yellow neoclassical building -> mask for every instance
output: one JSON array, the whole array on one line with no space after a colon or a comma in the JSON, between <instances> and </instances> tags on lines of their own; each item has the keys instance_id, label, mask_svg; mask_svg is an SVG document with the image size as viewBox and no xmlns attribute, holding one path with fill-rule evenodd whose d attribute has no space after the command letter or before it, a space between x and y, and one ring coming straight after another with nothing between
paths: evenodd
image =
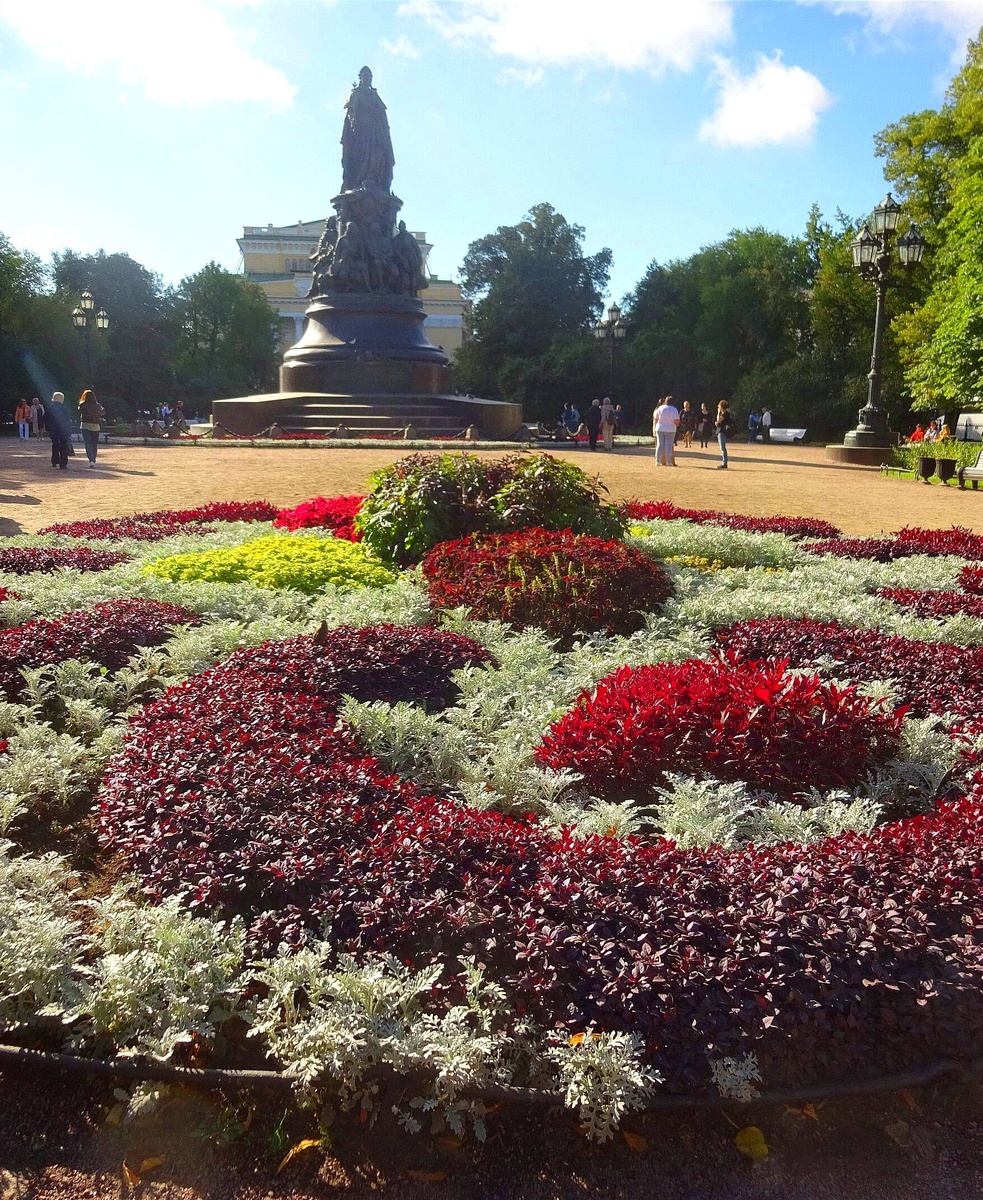
<instances>
[{"instance_id":1,"label":"yellow neoclassical building","mask_svg":"<svg viewBox=\"0 0 983 1200\"><path fill-rule=\"evenodd\" d=\"M324 219L287 226L243 226L243 236L238 240L245 276L261 287L280 317L281 344L284 351L301 338L312 277L310 256L315 250L324 225ZM429 275L429 287L419 294L425 310L425 328L430 341L452 357L466 336L465 315L467 305L457 284ZM423 253L425 268L431 248L424 233L413 232Z\"/></svg>"}]
</instances>

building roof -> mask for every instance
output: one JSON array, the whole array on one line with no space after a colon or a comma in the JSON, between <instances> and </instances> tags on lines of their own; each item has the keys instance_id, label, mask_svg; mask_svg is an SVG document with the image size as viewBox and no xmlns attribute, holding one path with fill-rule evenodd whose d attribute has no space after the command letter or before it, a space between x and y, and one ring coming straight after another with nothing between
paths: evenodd
<instances>
[{"instance_id":1,"label":"building roof","mask_svg":"<svg viewBox=\"0 0 983 1200\"><path fill-rule=\"evenodd\" d=\"M244 226L243 237L253 237L265 235L281 238L286 237L319 237L325 223L325 218L320 220L305 222L299 221L295 224L287 226L274 226L270 223L266 226Z\"/></svg>"}]
</instances>

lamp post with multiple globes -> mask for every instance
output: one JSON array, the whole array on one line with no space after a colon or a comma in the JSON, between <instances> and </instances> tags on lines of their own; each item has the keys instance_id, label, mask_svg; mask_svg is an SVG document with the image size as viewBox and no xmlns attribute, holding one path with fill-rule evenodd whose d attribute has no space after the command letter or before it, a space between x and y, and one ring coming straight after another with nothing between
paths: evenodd
<instances>
[{"instance_id":1,"label":"lamp post with multiple globes","mask_svg":"<svg viewBox=\"0 0 983 1200\"><path fill-rule=\"evenodd\" d=\"M626 336L627 324L623 319L622 312L617 304L613 303L607 311L607 320L600 320L594 324L593 329L594 336L600 341L607 341L609 348L609 369L608 388L609 394L613 387L614 357L616 344Z\"/></svg>"},{"instance_id":2,"label":"lamp post with multiple globes","mask_svg":"<svg viewBox=\"0 0 983 1200\"><path fill-rule=\"evenodd\" d=\"M85 387L90 389L92 380L91 335L92 323L100 331L109 330L110 320L107 312L102 308L95 312L95 299L87 289L81 295L78 306L72 311L72 321L76 329L84 332L86 363L86 380Z\"/></svg>"},{"instance_id":3,"label":"lamp post with multiple globes","mask_svg":"<svg viewBox=\"0 0 983 1200\"><path fill-rule=\"evenodd\" d=\"M866 222L851 246L854 267L875 285L876 299L874 334L866 407L859 414L860 421L854 434L887 435L887 417L881 408L881 368L886 294L891 281L892 247L902 210L889 192L884 200L874 209L872 218L873 230ZM922 261L926 244L916 225L912 223L906 233L897 238L898 261L906 269L911 269ZM848 443L852 437L849 433L844 441ZM859 445L864 441L862 437L856 440Z\"/></svg>"}]
</instances>

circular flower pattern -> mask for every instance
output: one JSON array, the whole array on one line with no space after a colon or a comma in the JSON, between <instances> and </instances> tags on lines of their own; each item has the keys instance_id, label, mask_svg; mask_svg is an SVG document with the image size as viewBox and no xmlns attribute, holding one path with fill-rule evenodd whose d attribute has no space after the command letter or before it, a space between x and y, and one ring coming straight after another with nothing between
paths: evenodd
<instances>
[{"instance_id":1,"label":"circular flower pattern","mask_svg":"<svg viewBox=\"0 0 983 1200\"><path fill-rule=\"evenodd\" d=\"M770 1083L859 1075L935 1058L957 1042L973 1054L983 1041L983 950L974 934L983 913L983 780L978 776L963 799L941 804L935 814L880 826L869 835L847 834L805 846L683 851L666 841L561 834L535 821L467 808L395 777L364 751L336 713L340 696L408 700L437 707L454 699L453 668L491 666L486 652L466 639L428 629L352 629L244 650L133 716L127 746L110 764L101 803L100 834L141 876L150 895L184 894L192 908L245 915L254 947L266 953L325 933L338 953L391 953L414 966L440 961L438 993L459 996L463 957L475 957L504 989L513 1009L549 1029L635 1031L675 1089L706 1087L707 1057L754 1050Z\"/></svg>"}]
</instances>

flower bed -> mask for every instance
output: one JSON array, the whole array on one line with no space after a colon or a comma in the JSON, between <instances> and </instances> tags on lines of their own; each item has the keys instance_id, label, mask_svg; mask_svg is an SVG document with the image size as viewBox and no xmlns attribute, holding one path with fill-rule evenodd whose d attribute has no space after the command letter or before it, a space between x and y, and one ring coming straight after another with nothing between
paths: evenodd
<instances>
[{"instance_id":1,"label":"flower bed","mask_svg":"<svg viewBox=\"0 0 983 1200\"><path fill-rule=\"evenodd\" d=\"M973 560L983 559L983 537L956 526L948 530L927 530L914 527L905 527L894 536L877 538L844 538L806 544L802 548L812 554L830 554L853 559L887 562L916 555L937 556L953 555Z\"/></svg>"},{"instance_id":2,"label":"flower bed","mask_svg":"<svg viewBox=\"0 0 983 1200\"><path fill-rule=\"evenodd\" d=\"M25 687L22 669L58 664L70 659L80 658L112 670L122 667L138 647L160 645L169 639L175 626L200 624L198 616L177 606L150 600L128 599L104 603L67 613L60 618L34 620L20 626L0 631L0 689L8 699L17 699Z\"/></svg>"},{"instance_id":3,"label":"flower bed","mask_svg":"<svg viewBox=\"0 0 983 1200\"><path fill-rule=\"evenodd\" d=\"M83 572L96 572L103 571L128 560L131 556L124 552L100 550L85 546L61 547L37 546L12 546L0 548L0 572L18 575L37 573L48 573L58 570L68 569Z\"/></svg>"},{"instance_id":4,"label":"flower bed","mask_svg":"<svg viewBox=\"0 0 983 1200\"><path fill-rule=\"evenodd\" d=\"M960 1053L982 1055L983 781L975 738L983 733L983 635L973 618L980 586L974 534L907 530L885 541L909 550L890 565L804 554L794 540L820 531L658 518L624 539L522 527L523 514L557 496L602 522L610 517L585 481L547 464L496 481L467 457L441 475L412 464L377 490L374 520L392 502L392 542L435 537L448 494L455 519L519 522L517 530L474 530L429 552L420 571L369 564L367 545L328 535L364 513L360 497L318 498L281 515L290 534L234 526L202 533L202 515L161 524L201 535L201 553L162 559L159 545L127 545L133 565L110 573L26 575L6 613L64 613L7 630L6 705L0 705L0 831L17 849L0 848L0 1021L11 1038L42 1010L52 1039L59 1013L74 1046L206 1064L222 1036L223 1063L280 1065L335 1105L378 1106L371 1074L380 1064L406 1075L405 1121L481 1119L474 1091L491 1084L549 1087L599 1137L652 1092L745 1095L756 1069L763 1089L866 1078ZM362 568L394 583L357 591L323 584L366 580ZM307 553L333 556L333 568L313 578ZM427 485L402 505L393 496L409 480ZM95 815L104 858L84 840ZM673 593L659 560L678 557ZM48 667L25 682L20 667Z\"/></svg>"},{"instance_id":5,"label":"flower bed","mask_svg":"<svg viewBox=\"0 0 983 1200\"><path fill-rule=\"evenodd\" d=\"M480 535L439 544L424 558L421 568L434 609L466 607L473 619L502 621L517 629L537 627L569 646L575 634L595 632L626 634L643 627L646 612L657 611L673 591L672 584L662 567L644 555L614 540L529 528L517 533Z\"/></svg>"},{"instance_id":6,"label":"flower bed","mask_svg":"<svg viewBox=\"0 0 983 1200\"><path fill-rule=\"evenodd\" d=\"M214 502L185 510L161 510L117 518L95 518L83 521L57 523L40 530L40 534L60 534L73 537L110 541L129 539L145 541L157 541L181 532L206 532L210 522L271 522L277 515L276 507L265 501L247 501L243 502Z\"/></svg>"},{"instance_id":7,"label":"flower bed","mask_svg":"<svg viewBox=\"0 0 983 1200\"><path fill-rule=\"evenodd\" d=\"M695 510L678 507L670 501L639 502L632 501L621 506L625 514L631 520L672 520L685 519L697 524L712 524L748 532L777 533L797 539L808 538L837 539L840 535L840 529L828 522L814 518L790 517L752 517L713 510Z\"/></svg>"},{"instance_id":8,"label":"flower bed","mask_svg":"<svg viewBox=\"0 0 983 1200\"><path fill-rule=\"evenodd\" d=\"M178 582L200 581L217 583L252 582L258 586L275 589L290 589L312 594L330 585L349 588L382 587L395 581L396 576L363 546L344 541L313 536L298 535L294 537L273 536L256 538L240 546L175 555L159 559L149 564L146 569L151 574Z\"/></svg>"},{"instance_id":9,"label":"flower bed","mask_svg":"<svg viewBox=\"0 0 983 1200\"><path fill-rule=\"evenodd\" d=\"M314 497L294 507L280 510L273 523L275 527L293 531L306 528L328 528L337 537L352 541L361 540L361 532L354 527L354 521L366 497L358 495L328 498Z\"/></svg>"}]
</instances>

